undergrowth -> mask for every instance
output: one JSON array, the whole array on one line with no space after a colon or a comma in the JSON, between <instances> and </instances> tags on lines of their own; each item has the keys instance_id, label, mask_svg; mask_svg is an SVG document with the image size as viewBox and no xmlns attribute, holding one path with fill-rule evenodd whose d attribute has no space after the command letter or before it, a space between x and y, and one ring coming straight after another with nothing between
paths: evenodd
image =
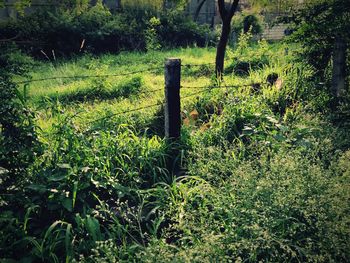
<instances>
[{"instance_id":1,"label":"undergrowth","mask_svg":"<svg viewBox=\"0 0 350 263\"><path fill-rule=\"evenodd\" d=\"M60 87L74 83L59 83L56 79L47 85L48 93L37 83L31 86L28 100L31 106L37 107L36 122L40 127L38 136L43 151L33 159L26 171L26 180L14 195L3 195L1 201L0 236L0 258L5 261L38 262L256 262L346 262L350 259L349 226L350 160L348 122L338 121L348 114L348 104L344 102L335 113L327 110L329 98L322 89L311 81L312 71L305 65L293 62L293 55L282 56L284 49L283 44L272 45L262 42L252 45L243 38L238 49L231 51L232 68L225 77L225 85L238 85L261 82L258 86L251 87L243 86L232 89L208 88L201 93L182 101L183 124L180 141L176 143L163 139L161 107L123 115L112 114L162 100L162 93L140 93L163 87L162 71L145 73L114 86L111 79L78 82L72 89L54 94ZM209 65L193 68L183 68L183 83L189 86L214 86ZM190 62L204 63L215 54L213 50L193 48L165 53L152 51L160 63L166 54L183 53ZM99 58L109 65L124 64L125 56L139 59L140 65L129 66L144 68L146 58L132 53ZM239 53L250 69L242 75L235 60ZM280 85L266 83L266 78L275 72L282 81ZM90 59L99 63L99 59L85 57L77 64L84 65ZM252 59L258 60L257 67L253 67ZM79 67L68 63L62 67ZM184 90L182 96L192 92Z\"/></svg>"}]
</instances>

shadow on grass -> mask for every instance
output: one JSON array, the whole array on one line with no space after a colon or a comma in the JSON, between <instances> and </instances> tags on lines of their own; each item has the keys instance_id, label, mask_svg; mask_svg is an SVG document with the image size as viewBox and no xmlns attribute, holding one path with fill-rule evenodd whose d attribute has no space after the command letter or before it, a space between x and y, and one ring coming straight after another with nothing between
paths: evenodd
<instances>
[{"instance_id":1,"label":"shadow on grass","mask_svg":"<svg viewBox=\"0 0 350 263\"><path fill-rule=\"evenodd\" d=\"M143 82L141 77L138 76L119 84L111 87L107 87L103 81L97 80L88 88L71 91L65 93L61 93L51 94L40 99L39 106L44 108L48 106L46 105L56 101L58 101L64 105L69 105L69 104L85 102L99 100L105 100L119 98L128 98L132 96L137 96L142 89Z\"/></svg>"}]
</instances>

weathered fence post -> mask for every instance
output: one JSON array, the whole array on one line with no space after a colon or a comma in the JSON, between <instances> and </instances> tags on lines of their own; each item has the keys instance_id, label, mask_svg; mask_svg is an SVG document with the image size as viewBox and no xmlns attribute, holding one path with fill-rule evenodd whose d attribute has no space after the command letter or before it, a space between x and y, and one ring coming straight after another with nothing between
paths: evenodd
<instances>
[{"instance_id":1,"label":"weathered fence post","mask_svg":"<svg viewBox=\"0 0 350 263\"><path fill-rule=\"evenodd\" d=\"M335 40L333 52L333 62L332 83L332 91L333 95L337 98L341 97L341 95L343 95L345 89L346 67L346 47L347 49L346 43L341 37L337 36Z\"/></svg>"},{"instance_id":2,"label":"weathered fence post","mask_svg":"<svg viewBox=\"0 0 350 263\"><path fill-rule=\"evenodd\" d=\"M180 136L181 125L180 104L180 90L181 68L181 60L177 58L168 58L165 62L165 134L166 138L175 139L176 141Z\"/></svg>"}]
</instances>

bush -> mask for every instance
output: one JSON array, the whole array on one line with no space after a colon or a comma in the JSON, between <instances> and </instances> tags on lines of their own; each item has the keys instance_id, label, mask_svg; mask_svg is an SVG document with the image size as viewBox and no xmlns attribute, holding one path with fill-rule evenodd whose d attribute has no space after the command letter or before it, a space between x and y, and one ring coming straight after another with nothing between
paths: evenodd
<instances>
[{"instance_id":1,"label":"bush","mask_svg":"<svg viewBox=\"0 0 350 263\"><path fill-rule=\"evenodd\" d=\"M262 19L259 15L253 14L242 13L234 16L232 20L232 32L236 37L236 41L241 34L245 34L249 32L250 31L253 35L257 35L261 33L262 33Z\"/></svg>"},{"instance_id":2,"label":"bush","mask_svg":"<svg viewBox=\"0 0 350 263\"><path fill-rule=\"evenodd\" d=\"M242 33L239 38L238 42L235 49L228 48L228 58L233 62L225 69L225 73L233 73L237 75L243 76L247 76L252 70L256 70L261 69L265 66L269 65L272 54L271 51L269 51L267 43L265 40L258 41L258 44L250 42L253 36L250 29L247 33Z\"/></svg>"},{"instance_id":3,"label":"bush","mask_svg":"<svg viewBox=\"0 0 350 263\"><path fill-rule=\"evenodd\" d=\"M31 59L20 53L14 46L2 45L1 47L0 62L1 66L0 71L0 157L0 168L7 170L5 179L0 180L2 191L8 191L7 187L11 185L16 187L23 182L24 177L26 173L26 169L33 161L35 156L38 152L36 148L38 144L36 132L36 127L33 120L34 114L27 105L27 88L25 85L22 94L18 86L12 82L13 75L25 75L28 69L32 63Z\"/></svg>"},{"instance_id":4,"label":"bush","mask_svg":"<svg viewBox=\"0 0 350 263\"><path fill-rule=\"evenodd\" d=\"M65 9L62 7L54 9L41 9L37 12L29 16L22 17L15 21L0 24L0 33L9 39L15 35L19 36L16 40L25 41L26 45L21 47L25 50L37 56L42 56L42 50L50 57L53 49L56 54L69 55L83 51L88 51L93 53L110 52L118 52L124 50L143 50L158 49L162 46L169 47L185 46L194 45L203 46L210 42L212 38L208 27L198 25L179 11L164 12L160 14L152 10L136 8L128 8L112 15L110 11L98 1L96 5L87 8L83 12L79 12L75 9Z\"/></svg>"},{"instance_id":5,"label":"bush","mask_svg":"<svg viewBox=\"0 0 350 263\"><path fill-rule=\"evenodd\" d=\"M204 25L199 25L193 21L190 17L184 16L184 14L180 12L168 12L170 13L165 13L160 17L161 22L161 26L158 32L161 40L165 45L165 46L172 47L178 46L183 47L190 46L195 44L198 46L202 47L211 42L212 41L209 27Z\"/></svg>"},{"instance_id":6,"label":"bush","mask_svg":"<svg viewBox=\"0 0 350 263\"><path fill-rule=\"evenodd\" d=\"M30 180L30 168L33 164L38 156L42 153L42 146L38 139L37 130L34 120L34 114L27 105L27 88L25 85L22 94L19 90L19 87L12 80L13 76L18 75L25 75L32 62L29 58L20 53L14 46L0 45L1 50L0 57L0 158L0 208L1 212L0 219L0 253L2 258L5 250L19 238L23 237L25 230L19 226L14 218L23 217L22 210L27 202L27 197L24 193L24 187ZM7 236L6 241L3 236Z\"/></svg>"},{"instance_id":7,"label":"bush","mask_svg":"<svg viewBox=\"0 0 350 263\"><path fill-rule=\"evenodd\" d=\"M346 0L333 0L331 1L318 1L304 9L299 10L294 16L294 32L290 40L300 43L303 48L298 58L312 66L315 72L315 76L322 81L330 81L328 72L334 44L336 36L341 36L345 43L349 43L350 38L349 23L350 16L348 11L350 8L350 2Z\"/></svg>"}]
</instances>

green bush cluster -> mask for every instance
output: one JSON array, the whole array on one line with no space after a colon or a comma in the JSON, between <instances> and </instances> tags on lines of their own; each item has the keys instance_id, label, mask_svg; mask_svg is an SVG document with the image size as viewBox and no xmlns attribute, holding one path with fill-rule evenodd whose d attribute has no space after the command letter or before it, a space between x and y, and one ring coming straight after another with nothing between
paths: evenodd
<instances>
[{"instance_id":1,"label":"green bush cluster","mask_svg":"<svg viewBox=\"0 0 350 263\"><path fill-rule=\"evenodd\" d=\"M232 20L231 24L232 30L231 35L232 33L232 45L236 45L241 35L249 32L253 34L255 38L253 39L259 39L259 35L262 33L263 29L263 17L260 15L253 13L243 11L243 12L235 14L235 15Z\"/></svg>"},{"instance_id":2,"label":"green bush cluster","mask_svg":"<svg viewBox=\"0 0 350 263\"><path fill-rule=\"evenodd\" d=\"M19 87L13 82L12 77L19 74L25 75L33 62L30 58L24 55L20 52L12 45L0 45L2 51L0 55L0 123L0 171L1 192L5 194L17 191L17 187L23 184L27 174L26 169L32 164L36 157L36 154L40 154L40 143L38 142L37 131L34 121L34 114L27 105L27 86L24 86L23 92L19 92ZM0 199L3 203L2 196Z\"/></svg>"},{"instance_id":3,"label":"green bush cluster","mask_svg":"<svg viewBox=\"0 0 350 263\"><path fill-rule=\"evenodd\" d=\"M250 30L254 35L262 33L262 17L258 15L254 14L244 13L243 11L243 13L235 15L232 22L232 31L239 35L242 31L242 33L246 33Z\"/></svg>"},{"instance_id":4,"label":"green bush cluster","mask_svg":"<svg viewBox=\"0 0 350 263\"><path fill-rule=\"evenodd\" d=\"M231 95L217 93L215 89L194 105L199 112L204 112L211 103L223 108L220 115L212 114L209 119L211 127L204 132L199 131L191 136L187 162L188 174L172 185L171 190L179 199L171 201L168 216L175 223L163 230L161 238L155 238L146 249L138 253L138 260L145 262L172 262L173 258L180 262L257 262L261 261L274 262L298 261L307 262L347 261L349 257L349 203L345 200L349 199L349 152L348 147L349 137L345 127L337 128L330 122L310 111L308 103L318 98L308 98L307 102L295 96L295 90L304 85L297 70L293 71L282 77L287 81L281 91L269 86L263 86L260 94L239 89ZM275 110L276 103L285 110Z\"/></svg>"},{"instance_id":5,"label":"green bush cluster","mask_svg":"<svg viewBox=\"0 0 350 263\"><path fill-rule=\"evenodd\" d=\"M350 5L349 1L343 0L333 0L331 1L318 1L313 5L308 5L306 8L296 11L292 18L294 34L290 38L291 42L297 42L301 44L303 48L300 54L297 58L304 61L314 68L315 75L320 81L326 81L330 82L331 77L330 70L332 54L336 38L341 38L345 43L349 43L350 37L349 32L349 23L350 15L349 11ZM349 61L349 52L347 52L347 61ZM346 64L349 68L349 63Z\"/></svg>"},{"instance_id":6,"label":"green bush cluster","mask_svg":"<svg viewBox=\"0 0 350 263\"><path fill-rule=\"evenodd\" d=\"M108 8L98 2L96 5L88 7L84 10L80 12L74 9L65 9L61 6L54 9L47 8L39 10L33 14L22 17L15 21L11 21L1 24L0 29L1 35L10 38L17 34L17 40L25 42L24 49L37 56L44 57L40 50L45 52L48 58L53 59L52 51L54 51L56 57L78 53L82 51L87 51L95 53L108 52L117 52L125 50L149 50L170 47L194 45L203 46L210 42L213 38L208 27L196 24L191 18L184 15L179 11L165 11L158 13L154 11L135 8L127 8L112 14ZM155 24L151 22L159 21Z\"/></svg>"},{"instance_id":7,"label":"green bush cluster","mask_svg":"<svg viewBox=\"0 0 350 263\"><path fill-rule=\"evenodd\" d=\"M252 40L253 35L251 30L247 30L249 32L241 34L238 40L235 48L228 48L228 65L225 69L225 74L235 74L241 76L248 76L251 71L258 70L268 66L271 60L270 58L273 56L273 52L269 48L267 43L265 40L261 40L256 43L253 43Z\"/></svg>"}]
</instances>

